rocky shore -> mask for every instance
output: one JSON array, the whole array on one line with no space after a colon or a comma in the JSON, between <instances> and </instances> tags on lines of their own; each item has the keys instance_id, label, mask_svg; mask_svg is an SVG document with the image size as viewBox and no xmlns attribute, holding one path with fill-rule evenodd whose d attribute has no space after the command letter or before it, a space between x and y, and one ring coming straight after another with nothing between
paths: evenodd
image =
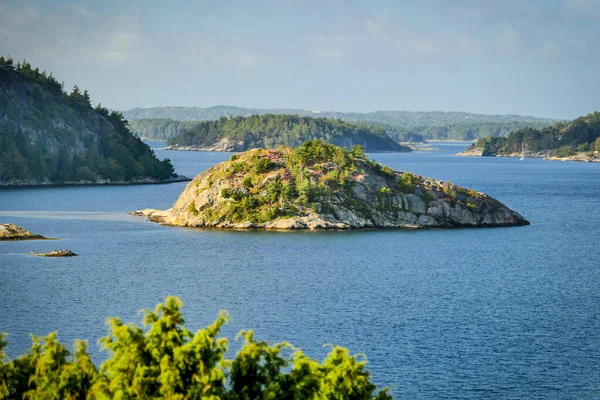
<instances>
[{"instance_id":1,"label":"rocky shore","mask_svg":"<svg viewBox=\"0 0 600 400\"><path fill-rule=\"evenodd\" d=\"M423 228L489 227L530 225L527 220L498 201L484 194L449 183L390 169L360 156L346 155L352 160L337 163L329 159L311 159L312 162L298 161L300 154L306 154L308 150L285 148L269 151L256 149L237 155L230 161L219 164L197 176L189 183L172 208L165 210L144 209L132 213L158 223L176 226L241 229L310 229ZM256 172L255 165L268 165L268 168ZM343 159L337 152L333 159Z\"/></svg>"},{"instance_id":2,"label":"rocky shore","mask_svg":"<svg viewBox=\"0 0 600 400\"><path fill-rule=\"evenodd\" d=\"M600 162L600 157L596 154L590 154L590 152L580 152L570 156L563 157L551 156L548 151L541 151L539 152L525 152L524 157L527 158L541 158L545 160L556 161L566 161L589 162ZM485 154L483 147L473 147L457 154L457 156L498 157L505 157L520 158L523 154L519 152L509 153L502 153L498 154L494 153L489 154Z\"/></svg>"},{"instance_id":3,"label":"rocky shore","mask_svg":"<svg viewBox=\"0 0 600 400\"><path fill-rule=\"evenodd\" d=\"M0 181L0 189L34 187L58 187L81 186L121 186L134 185L157 184L163 184L181 182L187 182L192 180L191 178L180 175L167 179L161 180L145 177L147 178L136 178L127 181L104 179L99 179L95 181L88 181L84 180L80 181L51 182L48 180L41 181L35 180L22 180Z\"/></svg>"},{"instance_id":4,"label":"rocky shore","mask_svg":"<svg viewBox=\"0 0 600 400\"><path fill-rule=\"evenodd\" d=\"M470 156L479 157L484 156L483 151L484 153L484 149L480 147L469 147L469 148L463 151L456 154L458 156Z\"/></svg>"},{"instance_id":5,"label":"rocky shore","mask_svg":"<svg viewBox=\"0 0 600 400\"><path fill-rule=\"evenodd\" d=\"M49 239L43 236L36 234L30 232L14 224L0 224L0 241L5 241L28 240L44 240Z\"/></svg>"},{"instance_id":6,"label":"rocky shore","mask_svg":"<svg viewBox=\"0 0 600 400\"><path fill-rule=\"evenodd\" d=\"M69 257L76 256L78 255L71 250L69 249L63 249L57 250L59 249L45 253L39 253L31 252L30 254L42 257Z\"/></svg>"}]
</instances>

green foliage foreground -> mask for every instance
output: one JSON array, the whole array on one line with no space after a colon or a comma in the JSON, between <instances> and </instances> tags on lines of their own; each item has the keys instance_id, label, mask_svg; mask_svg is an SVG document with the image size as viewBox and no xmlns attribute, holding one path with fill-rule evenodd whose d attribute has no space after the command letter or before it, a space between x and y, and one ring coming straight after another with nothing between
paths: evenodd
<instances>
[{"instance_id":1,"label":"green foliage foreground","mask_svg":"<svg viewBox=\"0 0 600 400\"><path fill-rule=\"evenodd\" d=\"M108 318L109 334L100 340L101 347L111 354L99 368L92 361L87 351L87 341L76 341L73 354L58 340L56 331L45 337L33 337L33 345L27 354L8 362L3 350L7 344L4 334L0 334L0 399L148 399L152 398L183 399L391 399L386 389L378 392L365 368L366 361L350 354L346 348L334 347L323 362L313 360L287 342L271 345L255 340L251 331L243 331L237 336L244 337L244 344L234 359L227 359L228 339L218 337L221 327L227 322L228 316L224 311L213 324L194 333L185 328L181 310L183 303L176 297L168 297L164 304L158 304L154 311L144 310L144 329L132 323L126 324L119 318Z\"/></svg>"}]
</instances>

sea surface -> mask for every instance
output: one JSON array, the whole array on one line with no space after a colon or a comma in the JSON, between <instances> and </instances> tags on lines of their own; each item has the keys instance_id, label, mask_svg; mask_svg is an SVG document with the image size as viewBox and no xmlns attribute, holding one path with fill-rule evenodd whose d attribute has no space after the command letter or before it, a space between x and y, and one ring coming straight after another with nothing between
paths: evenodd
<instances>
[{"instance_id":1,"label":"sea surface","mask_svg":"<svg viewBox=\"0 0 600 400\"><path fill-rule=\"evenodd\" d=\"M492 195L530 220L532 226L488 229L297 232L224 231L165 227L125 214L133 209L170 207L184 188L186 183L137 186L44 188L0 191L0 222L17 224L29 230L60 241L0 242L0 331L9 332L8 356L20 355L31 345L29 334L43 335L58 329L61 340L70 344L76 338L89 339L93 358L100 363L105 356L95 342L107 333L106 316L121 316L125 321L142 322L138 309L151 308L170 294L180 296L185 304L184 312L188 326L195 330L210 324L224 308L233 317L222 333L231 339L231 352L240 346L233 338L240 329L254 329L256 339L272 342L289 341L319 360L328 353L324 344L337 344L366 355L376 384L390 387L398 398L417 399L511 398L516 399L599 399L600 391L600 164L560 162L535 159L454 157L466 144L439 143L440 152L371 154L374 159L393 168L450 181ZM161 157L169 157L179 173L192 176L230 157L230 153L155 151ZM39 258L26 253L68 248L81 255L71 258Z\"/></svg>"}]
</instances>

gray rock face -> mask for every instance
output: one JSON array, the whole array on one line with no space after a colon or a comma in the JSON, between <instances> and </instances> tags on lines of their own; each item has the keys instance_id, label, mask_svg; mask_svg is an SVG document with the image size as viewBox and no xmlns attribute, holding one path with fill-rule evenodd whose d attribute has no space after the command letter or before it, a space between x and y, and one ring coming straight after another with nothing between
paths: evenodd
<instances>
[{"instance_id":1,"label":"gray rock face","mask_svg":"<svg viewBox=\"0 0 600 400\"><path fill-rule=\"evenodd\" d=\"M397 189L403 173L390 170L384 174L371 163L361 161L359 166L351 177L351 183L347 188L328 195L317 195L310 204L301 203L297 197L286 200L279 198L271 206L287 210L287 214L279 215L268 220L245 219L239 217L238 207L251 199L261 202L267 195L269 182L290 175L286 165L281 164L253 179L263 185L260 189L243 187L245 174L229 173L233 160L217 165L197 176L189 183L172 208L165 210L142 210L131 214L148 217L153 222L177 226L246 229L256 228L289 230L298 229L424 228L483 227L530 225L527 220L498 201L484 194L448 183L410 174L414 182L411 188ZM265 150L253 150L237 156L235 163L243 163ZM317 168L319 177L325 175L327 165L323 164ZM295 182L293 176L288 182Z\"/></svg>"}]
</instances>

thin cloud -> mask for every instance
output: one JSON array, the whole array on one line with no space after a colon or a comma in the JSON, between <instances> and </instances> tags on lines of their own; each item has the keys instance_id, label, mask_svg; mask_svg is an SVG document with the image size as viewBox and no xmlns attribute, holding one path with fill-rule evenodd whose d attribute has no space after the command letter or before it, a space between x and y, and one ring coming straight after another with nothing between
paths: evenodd
<instances>
[{"instance_id":1,"label":"thin cloud","mask_svg":"<svg viewBox=\"0 0 600 400\"><path fill-rule=\"evenodd\" d=\"M564 0L564 6L568 12L575 16L592 17L600 17L600 0Z\"/></svg>"},{"instance_id":2,"label":"thin cloud","mask_svg":"<svg viewBox=\"0 0 600 400\"><path fill-rule=\"evenodd\" d=\"M267 65L265 57L261 54L257 52L253 52L249 51L239 48L235 48L229 52L231 57L237 65L243 68L254 68Z\"/></svg>"},{"instance_id":3,"label":"thin cloud","mask_svg":"<svg viewBox=\"0 0 600 400\"><path fill-rule=\"evenodd\" d=\"M115 32L110 35L108 44L106 47L102 47L98 50L94 52L99 59L110 61L124 61L131 57L135 53L140 40L137 35L129 32Z\"/></svg>"},{"instance_id":4,"label":"thin cloud","mask_svg":"<svg viewBox=\"0 0 600 400\"><path fill-rule=\"evenodd\" d=\"M556 58L560 56L561 52L560 48L557 44L553 43L547 43L543 45L538 49L538 54L544 57L551 58Z\"/></svg>"},{"instance_id":5,"label":"thin cloud","mask_svg":"<svg viewBox=\"0 0 600 400\"><path fill-rule=\"evenodd\" d=\"M73 8L76 13L81 16L85 17L89 17L93 15L93 13L87 8L81 5L74 5Z\"/></svg>"},{"instance_id":6,"label":"thin cloud","mask_svg":"<svg viewBox=\"0 0 600 400\"><path fill-rule=\"evenodd\" d=\"M331 62L338 62L346 57L347 53L348 40L341 34L325 34L321 33L313 37L311 49L320 59Z\"/></svg>"},{"instance_id":7,"label":"thin cloud","mask_svg":"<svg viewBox=\"0 0 600 400\"><path fill-rule=\"evenodd\" d=\"M497 42L500 49L507 51L512 51L517 49L520 45L521 40L521 36L513 26L506 24L497 26Z\"/></svg>"}]
</instances>

